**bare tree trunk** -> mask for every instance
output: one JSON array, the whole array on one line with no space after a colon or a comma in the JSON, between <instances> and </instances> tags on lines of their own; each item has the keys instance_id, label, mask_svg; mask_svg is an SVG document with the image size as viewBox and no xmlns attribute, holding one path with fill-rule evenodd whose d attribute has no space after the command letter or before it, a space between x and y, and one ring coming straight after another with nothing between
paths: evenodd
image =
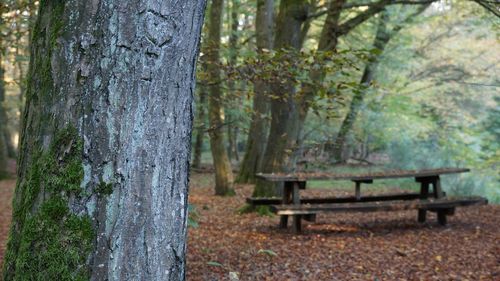
<instances>
[{"instance_id":1,"label":"bare tree trunk","mask_svg":"<svg viewBox=\"0 0 500 281\"><path fill-rule=\"evenodd\" d=\"M239 156L237 144L238 142L238 132L239 124L237 124L237 115L232 111L240 105L241 99L235 91L235 83L232 79L227 82L228 88L228 92L227 96L230 109L226 110L227 120L228 152L228 157L231 161L233 159L239 162ZM240 5L239 0L231 0L231 24L229 40L229 53L230 51L229 62L230 65L236 65L238 56L238 41L239 13Z\"/></svg>"},{"instance_id":2,"label":"bare tree trunk","mask_svg":"<svg viewBox=\"0 0 500 281\"><path fill-rule=\"evenodd\" d=\"M297 147L297 141L300 133L299 122L299 108L296 100L294 83L272 84L272 93L280 98L271 100L271 125L262 165L262 172L266 173L279 172L287 172L295 169L295 162L294 151ZM302 25L307 19L308 1L286 0L280 1L280 8L277 23L275 41L275 49L285 49L300 50L302 42L301 31ZM276 194L280 191L272 188L274 185L262 180L257 180L254 192L254 196L266 196Z\"/></svg>"},{"instance_id":3,"label":"bare tree trunk","mask_svg":"<svg viewBox=\"0 0 500 281\"><path fill-rule=\"evenodd\" d=\"M221 23L223 11L223 0L212 0L209 18L209 27L207 45L206 58L207 68L209 79L209 117L210 125L209 132L211 149L215 171L215 194L224 196L232 193L233 183L233 177L231 165L224 144L223 135L223 111L221 103L222 97L220 67L218 66L220 58Z\"/></svg>"},{"instance_id":4,"label":"bare tree trunk","mask_svg":"<svg viewBox=\"0 0 500 281\"><path fill-rule=\"evenodd\" d=\"M343 120L338 133L334 141L332 148L333 148L332 155L336 162L344 162L347 160L342 157L347 134L351 131L359 110L362 105L366 90L360 90L355 93L350 104L348 112ZM376 48L382 52L389 41L390 37L387 31L386 25L388 20L388 14L385 10L381 15L377 28L377 30L373 45ZM378 56L366 63L360 83L363 87L368 88L373 79L374 74L379 62L379 58Z\"/></svg>"},{"instance_id":5,"label":"bare tree trunk","mask_svg":"<svg viewBox=\"0 0 500 281\"><path fill-rule=\"evenodd\" d=\"M2 58L0 55L0 179L7 175L8 153L8 149L7 140L4 133L7 131L7 122L6 118L5 109L3 105L5 93L4 80L4 71L2 62Z\"/></svg>"},{"instance_id":6,"label":"bare tree trunk","mask_svg":"<svg viewBox=\"0 0 500 281\"><path fill-rule=\"evenodd\" d=\"M240 183L253 183L255 180L255 174L260 171L261 164L264 153L267 140L269 123L266 117L269 111L269 102L268 98L269 92L269 87L265 81L254 81L254 88L253 106L252 115L252 119L247 139L245 153L243 160L241 164L237 180ZM273 49L274 6L274 0L257 0L256 33L257 48L259 53L264 49Z\"/></svg>"},{"instance_id":7,"label":"bare tree trunk","mask_svg":"<svg viewBox=\"0 0 500 281\"><path fill-rule=\"evenodd\" d=\"M5 110L4 106L5 92L5 72L3 66L4 43L0 40L0 178L6 176L7 170L8 147L7 140L5 136L5 132L7 131L7 122ZM1 16L6 12L6 7L4 3L0 3L0 29L3 24L3 20Z\"/></svg>"},{"instance_id":8,"label":"bare tree trunk","mask_svg":"<svg viewBox=\"0 0 500 281\"><path fill-rule=\"evenodd\" d=\"M194 150L194 154L192 166L194 168L201 168L201 159L203 146L203 142L206 129L206 95L207 97L206 88L204 85L200 85L198 93L199 93L199 99L197 105L197 109L196 109L198 121L196 129L196 136Z\"/></svg>"},{"instance_id":9,"label":"bare tree trunk","mask_svg":"<svg viewBox=\"0 0 500 281\"><path fill-rule=\"evenodd\" d=\"M181 4L168 1L72 1L55 0L40 2L39 16L34 27L19 160L18 179L13 206L13 220L3 268L3 280L185 280L188 174L191 139L195 65L204 10L204 1L185 0Z\"/></svg>"}]
</instances>

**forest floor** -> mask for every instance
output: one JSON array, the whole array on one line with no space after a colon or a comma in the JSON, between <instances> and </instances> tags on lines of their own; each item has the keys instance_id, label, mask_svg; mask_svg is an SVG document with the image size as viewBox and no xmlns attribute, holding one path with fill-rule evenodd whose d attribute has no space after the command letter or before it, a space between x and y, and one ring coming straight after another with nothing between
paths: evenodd
<instances>
[{"instance_id":1,"label":"forest floor","mask_svg":"<svg viewBox=\"0 0 500 281\"><path fill-rule=\"evenodd\" d=\"M445 227L438 226L434 214L430 214L427 224L417 224L415 211L354 214L319 215L316 223L304 223L302 235L294 235L288 230L277 229L279 217L260 216L255 213L240 215L236 211L244 205L245 199L252 191L252 185L237 185L235 197L218 197L213 195L213 175L206 173L193 173L191 177L190 202L196 207L198 227L190 227L188 233L187 280L500 280L500 206L494 205L458 209L455 215L449 218L449 224ZM10 208L15 180L0 181L0 265L3 257L11 212ZM304 190L307 195L347 195L346 189L315 190ZM387 187L388 192L396 189Z\"/></svg>"}]
</instances>

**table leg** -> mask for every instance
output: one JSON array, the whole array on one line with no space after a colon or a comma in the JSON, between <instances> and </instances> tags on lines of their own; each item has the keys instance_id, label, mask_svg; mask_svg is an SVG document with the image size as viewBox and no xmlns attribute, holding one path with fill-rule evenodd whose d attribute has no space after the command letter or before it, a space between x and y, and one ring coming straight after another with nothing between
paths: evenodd
<instances>
[{"instance_id":1,"label":"table leg","mask_svg":"<svg viewBox=\"0 0 500 281\"><path fill-rule=\"evenodd\" d=\"M429 184L428 182L421 182L421 186L420 197L421 200L424 200L428 198ZM423 223L426 221L426 216L427 210L423 209L419 209L418 212L418 222Z\"/></svg>"},{"instance_id":2,"label":"table leg","mask_svg":"<svg viewBox=\"0 0 500 281\"><path fill-rule=\"evenodd\" d=\"M284 188L283 193L282 204L289 204L291 200L291 199L293 184L292 182L284 182ZM280 218L280 223L279 227L285 229L287 228L288 222L288 215L282 215Z\"/></svg>"},{"instance_id":3,"label":"table leg","mask_svg":"<svg viewBox=\"0 0 500 281\"><path fill-rule=\"evenodd\" d=\"M361 182L356 181L355 184L355 195L357 201L358 199L358 202L361 198L361 189L360 191L361 186Z\"/></svg>"},{"instance_id":4,"label":"table leg","mask_svg":"<svg viewBox=\"0 0 500 281\"><path fill-rule=\"evenodd\" d=\"M299 182L293 182L292 187L292 203L295 205L299 205L300 203L300 195L299 190L300 186ZM300 215L293 215L293 227L294 233L300 233L301 231L301 222L302 216Z\"/></svg>"},{"instance_id":5,"label":"table leg","mask_svg":"<svg viewBox=\"0 0 500 281\"><path fill-rule=\"evenodd\" d=\"M433 187L434 197L436 198L440 198L444 197L440 182L440 180L439 175L433 182Z\"/></svg>"}]
</instances>

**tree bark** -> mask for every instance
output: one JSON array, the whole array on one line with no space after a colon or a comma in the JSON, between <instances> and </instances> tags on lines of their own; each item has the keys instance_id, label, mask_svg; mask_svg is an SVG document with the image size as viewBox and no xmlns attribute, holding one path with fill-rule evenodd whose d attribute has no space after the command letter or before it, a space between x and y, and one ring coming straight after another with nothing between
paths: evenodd
<instances>
[{"instance_id":1,"label":"tree bark","mask_svg":"<svg viewBox=\"0 0 500 281\"><path fill-rule=\"evenodd\" d=\"M231 165L224 145L223 132L223 112L221 103L222 99L221 79L219 63L220 59L221 24L223 11L223 0L212 0L209 17L209 23L207 46L206 55L206 59L209 82L209 117L210 125L209 132L211 149L215 171L215 194L223 196L231 193L233 186L233 177Z\"/></svg>"},{"instance_id":2,"label":"tree bark","mask_svg":"<svg viewBox=\"0 0 500 281\"><path fill-rule=\"evenodd\" d=\"M297 147L297 141L300 133L299 122L299 110L295 94L295 86L293 82L277 83L271 85L272 94L278 97L271 100L271 124L265 152L262 164L262 172L267 173L292 171L295 167L295 162L294 151ZM296 51L300 50L302 42L301 31L303 23L307 20L308 8L308 1L288 0L282 0L280 4L275 37L275 50L286 49ZM254 196L262 196L275 195L280 192L279 188L273 188L274 184L261 180L257 180L254 192ZM289 53L293 56L293 52Z\"/></svg>"},{"instance_id":3,"label":"tree bark","mask_svg":"<svg viewBox=\"0 0 500 281\"><path fill-rule=\"evenodd\" d=\"M3 280L184 280L185 276L188 174L191 139L195 65L204 10L204 1L189 0L178 3L152 0L136 1L103 0L99 1L75 1L53 0L40 2L39 16L34 27L20 150L18 178L13 205L13 219L3 269Z\"/></svg>"},{"instance_id":4,"label":"tree bark","mask_svg":"<svg viewBox=\"0 0 500 281\"><path fill-rule=\"evenodd\" d=\"M266 117L269 111L269 102L268 98L269 92L269 87L265 81L254 81L254 88L253 106L252 115L252 119L247 139L245 153L243 160L240 166L237 182L242 183L255 183L255 174L260 171L262 156L264 155L269 126L269 121ZM256 29L256 34L257 52L261 53L264 48L269 50L273 48L274 5L274 0L257 0Z\"/></svg>"}]
</instances>

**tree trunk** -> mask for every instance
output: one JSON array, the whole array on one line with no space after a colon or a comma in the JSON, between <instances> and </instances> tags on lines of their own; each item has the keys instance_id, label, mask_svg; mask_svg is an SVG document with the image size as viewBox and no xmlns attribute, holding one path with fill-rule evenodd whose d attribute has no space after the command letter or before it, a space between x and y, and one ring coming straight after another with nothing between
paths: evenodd
<instances>
[{"instance_id":1,"label":"tree trunk","mask_svg":"<svg viewBox=\"0 0 500 281\"><path fill-rule=\"evenodd\" d=\"M345 162L347 159L342 158L346 138L352 128L360 108L362 106L365 95L369 86L373 79L374 74L379 62L379 54L374 59L370 60L365 66L362 77L360 81L360 85L365 88L355 92L349 107L349 110L342 122L341 126L333 144L333 150L332 157L337 162ZM381 15L379 21L375 38L373 43L374 47L382 52L390 39L386 26L388 19L388 12L384 11Z\"/></svg>"},{"instance_id":2,"label":"tree trunk","mask_svg":"<svg viewBox=\"0 0 500 281\"><path fill-rule=\"evenodd\" d=\"M187 0L180 3L149 1L72 1L40 1L39 15L34 28L20 148L18 179L13 206L13 219L3 269L3 280L183 280L185 276L188 174L191 139L195 65L204 10L204 1Z\"/></svg>"},{"instance_id":3,"label":"tree trunk","mask_svg":"<svg viewBox=\"0 0 500 281\"><path fill-rule=\"evenodd\" d=\"M209 28L207 44L206 57L207 68L209 80L209 117L210 125L209 132L211 149L215 171L215 194L224 196L232 193L233 181L233 177L231 165L224 144L223 135L223 113L221 104L222 100L221 78L219 65L221 37L221 23L223 11L223 0L212 0L209 18Z\"/></svg>"},{"instance_id":4,"label":"tree trunk","mask_svg":"<svg viewBox=\"0 0 500 281\"><path fill-rule=\"evenodd\" d=\"M3 47L3 42L0 41L0 178L6 176L7 170L8 147L7 140L5 136L5 132L7 131L7 122L5 110L4 106L5 92L5 72L3 66L3 56L4 52ZM4 3L0 3L0 15L4 14L6 7ZM0 17L0 29L3 24L3 20L1 16Z\"/></svg>"},{"instance_id":5,"label":"tree trunk","mask_svg":"<svg viewBox=\"0 0 500 281\"><path fill-rule=\"evenodd\" d=\"M199 88L199 99L196 110L197 112L198 123L196 129L196 138L195 142L193 162L192 167L195 168L201 168L201 159L203 147L203 142L206 129L206 94L206 86L202 85Z\"/></svg>"},{"instance_id":6,"label":"tree trunk","mask_svg":"<svg viewBox=\"0 0 500 281\"><path fill-rule=\"evenodd\" d=\"M271 102L271 125L262 165L262 172L267 173L292 171L295 167L295 162L294 151L297 147L297 141L300 133L299 122L299 110L295 95L295 85L293 83L278 83L271 85L272 94L280 98L273 98ZM280 5L275 38L275 49L290 49L296 51L300 50L302 41L301 34L302 25L307 19L308 1L288 0L282 0ZM258 179L254 191L254 196L266 196L279 193L278 189L273 188L274 184L269 183ZM289 53L293 56L293 52Z\"/></svg>"},{"instance_id":7,"label":"tree trunk","mask_svg":"<svg viewBox=\"0 0 500 281\"><path fill-rule=\"evenodd\" d=\"M262 156L264 155L268 132L268 119L266 116L269 110L269 102L268 98L269 92L269 86L263 81L254 81L254 88L253 106L252 115L252 119L247 139L245 153L243 160L241 164L237 180L240 183L251 183L255 182L255 174L260 171ZM274 0L257 0L256 31L256 36L257 48L259 53L264 49L273 49L274 4Z\"/></svg>"},{"instance_id":8,"label":"tree trunk","mask_svg":"<svg viewBox=\"0 0 500 281\"><path fill-rule=\"evenodd\" d=\"M8 156L8 147L7 140L5 137L5 133L7 130L6 124L7 126L6 118L5 109L3 105L5 93L4 80L4 71L2 62L1 51L0 53L0 179L6 176L7 172Z\"/></svg>"},{"instance_id":9,"label":"tree trunk","mask_svg":"<svg viewBox=\"0 0 500 281\"><path fill-rule=\"evenodd\" d=\"M397 32L403 28L405 24L409 22L424 11L431 3L427 3L419 7L416 12L410 15L401 23L396 25L390 30L388 30L387 25L389 21L389 12L385 9L380 15L376 33L373 44L374 48L379 50L380 53L366 64L360 83L362 90L355 92L348 111L342 123L338 133L332 146L332 157L335 162L344 162L348 159L343 158L343 152L347 136L351 130L355 121L359 111L362 106L368 88L373 80L376 69L380 61L380 57L388 43Z\"/></svg>"},{"instance_id":10,"label":"tree trunk","mask_svg":"<svg viewBox=\"0 0 500 281\"><path fill-rule=\"evenodd\" d=\"M239 157L237 144L238 142L238 132L239 124L237 124L237 114L235 114L234 109L238 108L241 103L241 99L235 91L235 82L231 79L227 82L228 90L228 94L227 96L229 107L227 111L226 109L227 119L228 154L230 161L234 159L239 163ZM239 14L240 0L231 0L231 24L229 40L229 65L236 65L238 54L238 34L239 20L238 18Z\"/></svg>"}]
</instances>

